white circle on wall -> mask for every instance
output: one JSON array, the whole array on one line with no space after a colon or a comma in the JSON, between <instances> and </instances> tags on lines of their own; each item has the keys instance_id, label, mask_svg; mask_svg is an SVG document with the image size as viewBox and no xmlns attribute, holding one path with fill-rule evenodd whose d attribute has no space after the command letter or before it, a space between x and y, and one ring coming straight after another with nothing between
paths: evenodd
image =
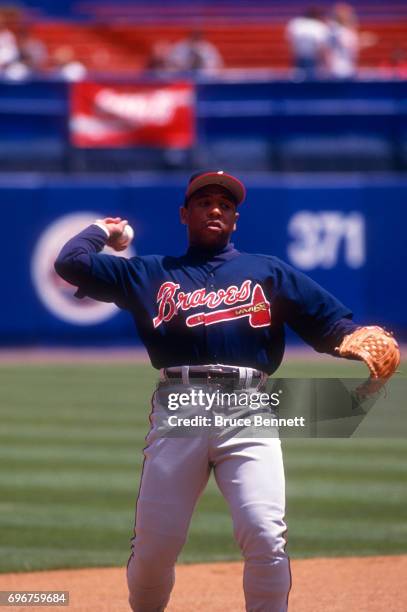
<instances>
[{"instance_id":1,"label":"white circle on wall","mask_svg":"<svg viewBox=\"0 0 407 612\"><path fill-rule=\"evenodd\" d=\"M31 276L37 295L45 307L56 317L67 322L78 325L92 325L102 323L115 315L119 310L115 304L96 301L87 297L80 299L74 297L77 288L71 285L58 276L54 269L54 262L64 244L71 238L91 224L98 218L103 218L103 215L92 212L82 212L65 215L59 218L46 227L39 237L33 252L31 264ZM131 257L135 255L134 249L130 246L125 250L120 252L120 256ZM117 255L115 251L109 247L105 247L102 253Z\"/></svg>"}]
</instances>

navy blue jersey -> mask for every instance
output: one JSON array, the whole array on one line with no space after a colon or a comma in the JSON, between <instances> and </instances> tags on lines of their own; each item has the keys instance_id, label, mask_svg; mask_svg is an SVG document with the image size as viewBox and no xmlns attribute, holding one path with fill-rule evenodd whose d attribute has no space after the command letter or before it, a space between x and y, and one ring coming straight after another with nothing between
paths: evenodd
<instances>
[{"instance_id":1,"label":"navy blue jersey","mask_svg":"<svg viewBox=\"0 0 407 612\"><path fill-rule=\"evenodd\" d=\"M285 345L284 324L288 325L304 340L317 350L332 353L342 337L356 327L350 320L353 313L334 297L309 278L276 257L238 252L231 243L221 250L208 252L191 247L184 256L137 256L129 259L100 253L107 241L107 235L98 226L91 226L66 243L55 264L56 271L66 280L78 287L78 297L88 296L101 301L112 302L131 313L140 336L147 349L153 366L157 368L184 365L219 363L252 367L271 373L281 364Z\"/></svg>"}]
</instances>

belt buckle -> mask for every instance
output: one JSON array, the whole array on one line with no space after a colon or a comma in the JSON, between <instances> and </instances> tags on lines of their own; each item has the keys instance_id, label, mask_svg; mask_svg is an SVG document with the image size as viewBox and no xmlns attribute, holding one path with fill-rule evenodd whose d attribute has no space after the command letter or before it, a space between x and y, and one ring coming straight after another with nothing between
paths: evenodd
<instances>
[{"instance_id":1,"label":"belt buckle","mask_svg":"<svg viewBox=\"0 0 407 612\"><path fill-rule=\"evenodd\" d=\"M208 383L211 383L211 379L216 380L217 375L221 375L223 372L223 368L220 366L212 366L214 367L210 367L207 371L207 379Z\"/></svg>"}]
</instances>

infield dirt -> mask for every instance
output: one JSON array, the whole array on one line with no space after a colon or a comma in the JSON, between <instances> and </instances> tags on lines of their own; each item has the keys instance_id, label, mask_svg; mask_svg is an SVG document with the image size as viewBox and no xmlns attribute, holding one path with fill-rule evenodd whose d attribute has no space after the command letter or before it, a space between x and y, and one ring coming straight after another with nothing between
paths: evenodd
<instances>
[{"instance_id":1,"label":"infield dirt","mask_svg":"<svg viewBox=\"0 0 407 612\"><path fill-rule=\"evenodd\" d=\"M402 579L407 575L407 555L399 556L297 560L292 562L293 587L290 595L289 610L294 612L405 612L407 599L407 581ZM0 590L61 590L70 592L70 607L55 606L51 609L90 612L128 612L125 568L93 568L80 570L63 570L18 574L0 574ZM217 563L178 566L176 584L167 612L244 612L244 603L241 585L242 563ZM14 607L15 611L33 610L32 607Z\"/></svg>"}]
</instances>

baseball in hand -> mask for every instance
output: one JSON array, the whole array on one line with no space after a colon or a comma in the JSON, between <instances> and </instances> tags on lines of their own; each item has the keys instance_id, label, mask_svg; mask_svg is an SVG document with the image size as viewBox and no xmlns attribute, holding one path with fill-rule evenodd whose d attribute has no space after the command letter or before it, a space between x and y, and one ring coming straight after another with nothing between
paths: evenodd
<instances>
[{"instance_id":1,"label":"baseball in hand","mask_svg":"<svg viewBox=\"0 0 407 612\"><path fill-rule=\"evenodd\" d=\"M117 251L123 251L129 246L134 238L134 230L128 223L126 219L122 219L119 217L107 217L96 221L96 223L105 227L109 235L106 245Z\"/></svg>"},{"instance_id":2,"label":"baseball in hand","mask_svg":"<svg viewBox=\"0 0 407 612\"><path fill-rule=\"evenodd\" d=\"M134 237L134 231L131 225L127 224L124 229L123 234L123 238L125 238L126 245L128 246L133 241Z\"/></svg>"},{"instance_id":3,"label":"baseball in hand","mask_svg":"<svg viewBox=\"0 0 407 612\"><path fill-rule=\"evenodd\" d=\"M122 234L114 240L114 242L110 245L117 251L121 251L127 249L131 243L134 237L134 230L128 223L124 228Z\"/></svg>"}]
</instances>

